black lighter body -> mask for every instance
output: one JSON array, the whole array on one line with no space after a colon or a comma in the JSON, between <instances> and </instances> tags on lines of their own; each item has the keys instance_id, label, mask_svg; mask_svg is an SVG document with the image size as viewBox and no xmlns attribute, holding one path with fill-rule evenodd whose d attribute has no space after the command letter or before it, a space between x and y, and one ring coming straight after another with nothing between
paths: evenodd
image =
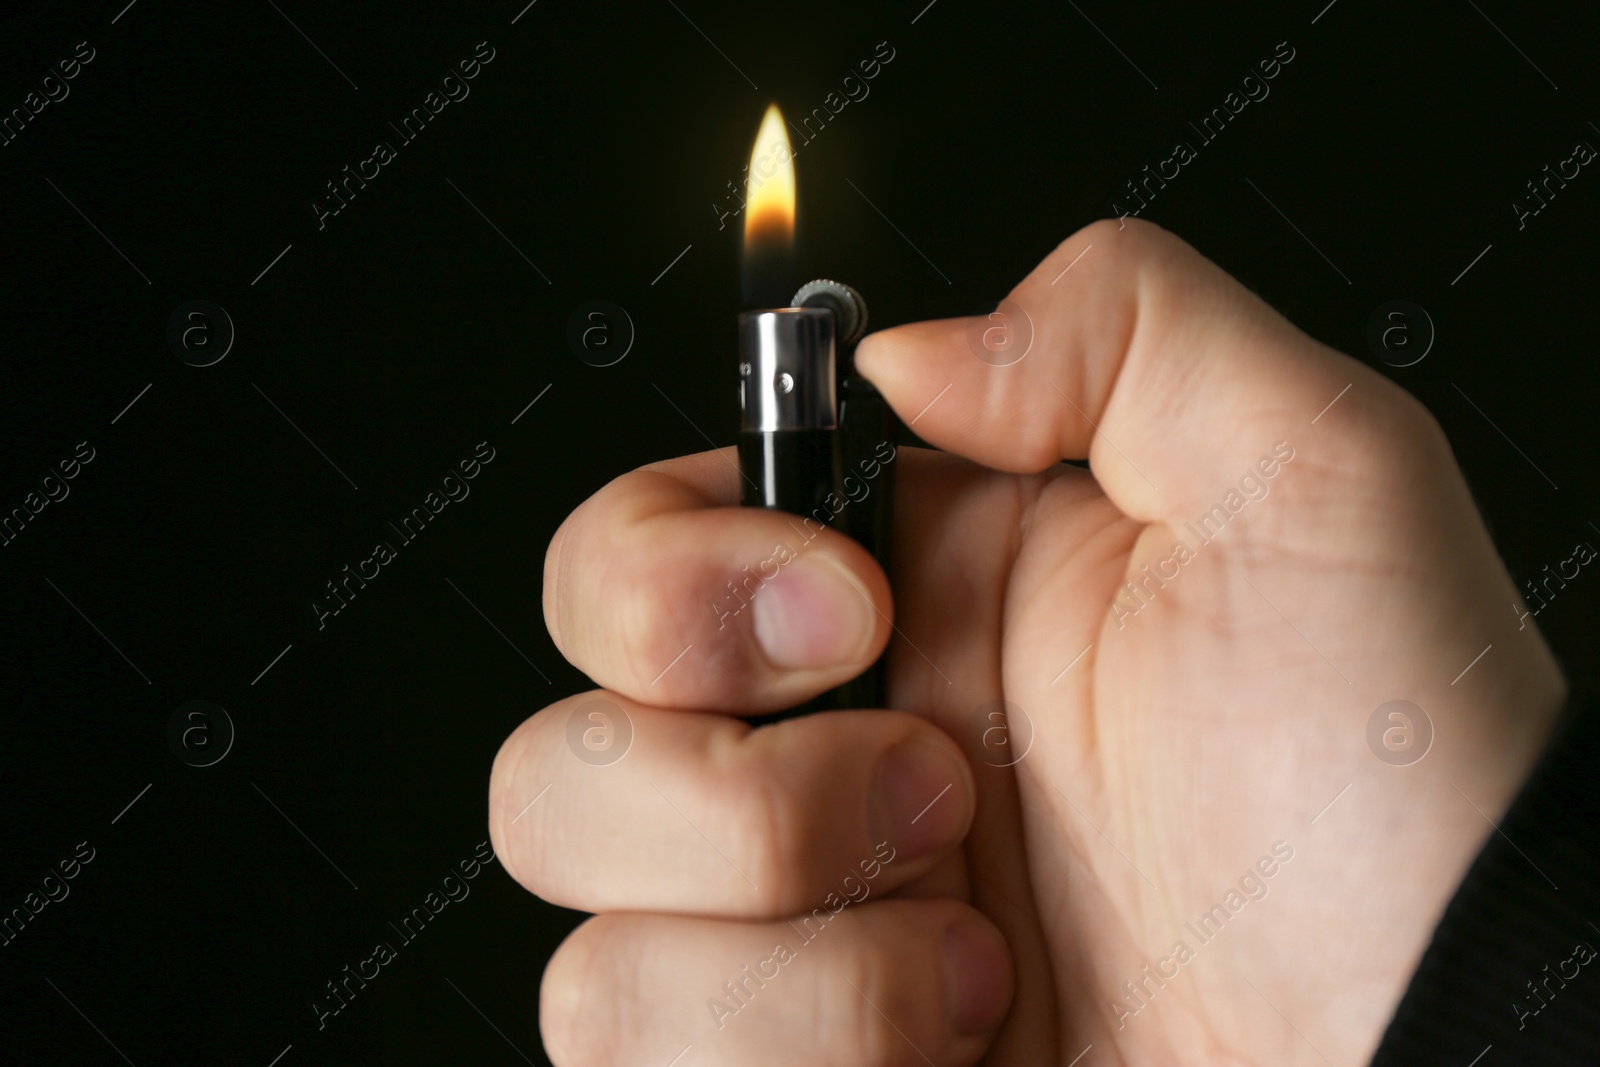
<instances>
[{"instance_id":1,"label":"black lighter body","mask_svg":"<svg viewBox=\"0 0 1600 1067\"><path fill-rule=\"evenodd\" d=\"M837 440L844 510L837 516L836 527L863 546L873 556L886 575L890 574L894 492L898 451L895 429L899 420L875 387L852 371L842 384L841 425ZM871 669L825 696L828 707L887 708L886 650Z\"/></svg>"},{"instance_id":2,"label":"black lighter body","mask_svg":"<svg viewBox=\"0 0 1600 1067\"><path fill-rule=\"evenodd\" d=\"M844 384L853 421L841 430L836 319L834 311L825 307L794 307L748 312L739 317L741 420L738 450L743 483L742 504L790 512L800 518L800 534L808 541L821 526L834 526L861 543L886 566L888 544L888 496L892 491L893 442L887 439L891 414L871 386L853 377ZM802 706L752 721L759 725L813 711L852 707L882 707L885 702L881 660L864 674ZM852 468L859 463L879 477L867 478ZM848 490L854 485L871 485L861 497Z\"/></svg>"}]
</instances>

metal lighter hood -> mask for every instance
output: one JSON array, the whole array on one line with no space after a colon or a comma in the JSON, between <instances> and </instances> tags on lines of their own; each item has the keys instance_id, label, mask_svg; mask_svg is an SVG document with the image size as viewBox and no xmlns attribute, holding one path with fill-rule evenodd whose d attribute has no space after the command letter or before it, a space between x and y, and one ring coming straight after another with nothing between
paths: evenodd
<instances>
[{"instance_id":1,"label":"metal lighter hood","mask_svg":"<svg viewBox=\"0 0 1600 1067\"><path fill-rule=\"evenodd\" d=\"M794 307L746 312L739 317L741 431L773 431L810 429L831 430L837 428L836 329L834 313L827 309Z\"/></svg>"}]
</instances>

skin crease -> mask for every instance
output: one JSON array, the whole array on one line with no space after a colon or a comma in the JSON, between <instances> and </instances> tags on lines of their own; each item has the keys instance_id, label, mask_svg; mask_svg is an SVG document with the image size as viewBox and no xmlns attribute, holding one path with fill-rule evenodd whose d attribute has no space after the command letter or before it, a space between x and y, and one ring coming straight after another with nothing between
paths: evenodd
<instances>
[{"instance_id":1,"label":"skin crease","mask_svg":"<svg viewBox=\"0 0 1600 1067\"><path fill-rule=\"evenodd\" d=\"M1037 331L1022 361L998 368L972 356L966 319L901 326L863 342L858 365L935 451L899 450L893 590L856 546L823 536L813 548L845 564L884 618L862 662L787 675L763 665L746 628L719 635L705 604L743 564L769 555L776 516L741 512L730 450L661 463L617 480L568 518L547 556L545 611L559 648L634 718L634 749L604 777L566 752L567 700L530 719L500 751L490 788L491 831L508 871L536 893L599 914L568 938L545 973L540 1024L555 1063L664 1062L693 1040L695 1063L1034 1064L1125 1065L1360 1065L1368 1062L1447 902L1539 755L1566 691L1544 640L1506 607L1518 601L1438 425L1416 401L1378 374L1308 338L1177 238L1146 222L1099 222L1065 241L1011 293ZM752 923L805 912L870 843L843 811L871 776L849 760L931 724L959 746L971 768L950 793L958 846L886 866L868 899L847 909L837 939L802 954L723 1029L708 1028L704 999L768 948ZM1006 939L1014 994L1002 1022L975 1038L951 1036L931 950L943 922L976 910ZM891 706L911 714L844 713L752 731L728 716L780 708L857 671L889 641ZM1382 763L1367 746L1368 717L1395 698L1421 705L1434 727L1431 749L1409 767ZM1281 842L1293 851L1209 943L1187 930ZM1180 538L1195 552L1133 615L1112 611L1122 583L1159 570ZM1266 485L1204 546L1187 530L1250 474ZM1125 991L1182 939L1194 954L1142 1006ZM772 838L807 843L763 859L763 831L742 824L739 806L756 803ZM1020 711L999 746L985 712L1001 699ZM1255 466L1281 442L1294 451L1268 478ZM760 871L746 886L704 846L715 839L729 864ZM543 781L560 787L512 824ZM764 790L721 788L745 774L744 760ZM1088 455L1091 472L1057 462ZM655 677L691 641L696 651Z\"/></svg>"}]
</instances>

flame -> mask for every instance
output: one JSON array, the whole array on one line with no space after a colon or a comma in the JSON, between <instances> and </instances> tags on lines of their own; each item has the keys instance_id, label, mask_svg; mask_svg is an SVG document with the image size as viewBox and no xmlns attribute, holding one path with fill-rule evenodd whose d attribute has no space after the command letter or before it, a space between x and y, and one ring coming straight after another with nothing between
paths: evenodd
<instances>
[{"instance_id":1,"label":"flame","mask_svg":"<svg viewBox=\"0 0 1600 1067\"><path fill-rule=\"evenodd\" d=\"M776 104L770 104L765 112L752 149L747 180L747 195L744 239L746 250L758 245L776 244L786 247L792 245L795 226L796 199L793 156L782 115Z\"/></svg>"}]
</instances>

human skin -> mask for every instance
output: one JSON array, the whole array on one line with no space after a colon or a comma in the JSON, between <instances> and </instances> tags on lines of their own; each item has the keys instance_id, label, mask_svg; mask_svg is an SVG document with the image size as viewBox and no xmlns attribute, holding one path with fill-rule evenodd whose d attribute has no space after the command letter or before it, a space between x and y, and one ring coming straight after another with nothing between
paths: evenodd
<instances>
[{"instance_id":1,"label":"human skin","mask_svg":"<svg viewBox=\"0 0 1600 1067\"><path fill-rule=\"evenodd\" d=\"M1487 534L1441 430L1420 403L1373 371L1309 338L1183 242L1147 222L1098 222L1063 242L1011 294L1036 331L1025 358L1004 367L974 357L966 319L897 326L865 340L856 365L937 451L899 450L893 585L860 547L830 530L803 546L791 516L742 508L731 449L654 464L615 480L568 517L547 553L543 605L554 643L603 690L556 702L519 727L497 755L490 788L490 831L507 872L547 901L597 914L569 936L546 968L538 1011L547 1052L562 1067L619 1063L746 1064L1358 1065L1368 1062L1448 900L1548 740L1566 685L1536 628L1518 629L1517 593ZM858 673L888 644L890 709L820 714L753 730L739 718L791 706ZM1396 698L1415 702L1432 722L1432 747L1408 766L1383 762L1367 744L1368 717ZM575 707L605 699L632 722L631 748L609 766L575 759L566 729ZM1187 531L1282 442L1294 453L1205 546ZM1280 844L1293 852L1209 941L1188 930ZM719 626L717 603L782 542L799 552ZM1118 590L1170 557L1180 538L1194 553L1139 606ZM820 907L829 920L814 940L785 920ZM850 871L870 894L833 914ZM862 870L884 840L895 855L863 883Z\"/></svg>"}]
</instances>

